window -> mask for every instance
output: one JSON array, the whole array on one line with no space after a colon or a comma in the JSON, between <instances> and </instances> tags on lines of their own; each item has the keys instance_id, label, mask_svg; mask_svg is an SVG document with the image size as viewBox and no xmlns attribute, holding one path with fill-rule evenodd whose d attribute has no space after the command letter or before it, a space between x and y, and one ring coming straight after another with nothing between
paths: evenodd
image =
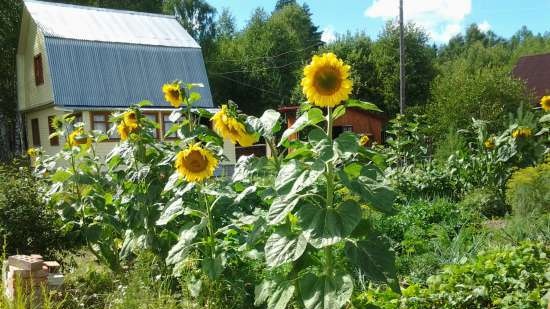
<instances>
[{"instance_id":1,"label":"window","mask_svg":"<svg viewBox=\"0 0 550 309\"><path fill-rule=\"evenodd\" d=\"M171 129L174 124L170 119L169 120L170 114L168 113L164 113L162 114L163 120L162 125L163 129L163 133L164 135ZM173 133L166 137L168 139L172 139L177 137L177 133Z\"/></svg>"},{"instance_id":2,"label":"window","mask_svg":"<svg viewBox=\"0 0 550 309\"><path fill-rule=\"evenodd\" d=\"M110 113L108 112L92 112L91 115L91 129L100 131L106 134L110 128L111 124L109 121ZM115 132L109 137L112 139L117 139L119 138L118 133L115 129Z\"/></svg>"},{"instance_id":3,"label":"window","mask_svg":"<svg viewBox=\"0 0 550 309\"><path fill-rule=\"evenodd\" d=\"M36 147L40 146L41 145L39 127L39 122L37 118L33 118L35 119L31 119L31 127L32 141L32 145Z\"/></svg>"},{"instance_id":4,"label":"window","mask_svg":"<svg viewBox=\"0 0 550 309\"><path fill-rule=\"evenodd\" d=\"M53 121L55 117L56 116L49 116L48 119L48 130L50 135L54 133L56 131L53 125ZM53 146L59 146L59 137L57 136L50 138L50 145Z\"/></svg>"},{"instance_id":5,"label":"window","mask_svg":"<svg viewBox=\"0 0 550 309\"><path fill-rule=\"evenodd\" d=\"M158 113L149 113L145 112L144 115L152 121L156 123L158 123ZM153 134L153 135L157 140L160 136L160 132L159 129L156 129Z\"/></svg>"},{"instance_id":6,"label":"window","mask_svg":"<svg viewBox=\"0 0 550 309\"><path fill-rule=\"evenodd\" d=\"M43 67L42 56L43 55L39 54L35 56L34 57L34 68L35 82L36 86L38 86L44 84Z\"/></svg>"},{"instance_id":7,"label":"window","mask_svg":"<svg viewBox=\"0 0 550 309\"><path fill-rule=\"evenodd\" d=\"M337 137L341 134L347 132L353 132L353 127L350 125L343 125L341 126L334 126L333 129L333 133L335 137Z\"/></svg>"}]
</instances>

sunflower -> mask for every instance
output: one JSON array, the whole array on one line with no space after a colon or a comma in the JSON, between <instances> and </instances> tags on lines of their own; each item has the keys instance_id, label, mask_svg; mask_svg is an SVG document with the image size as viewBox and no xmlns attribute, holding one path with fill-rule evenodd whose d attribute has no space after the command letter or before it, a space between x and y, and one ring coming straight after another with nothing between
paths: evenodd
<instances>
[{"instance_id":1,"label":"sunflower","mask_svg":"<svg viewBox=\"0 0 550 309\"><path fill-rule=\"evenodd\" d=\"M370 139L369 139L368 135L364 134L363 136L362 134L359 140L359 145L363 146L367 146L368 143Z\"/></svg>"},{"instance_id":2,"label":"sunflower","mask_svg":"<svg viewBox=\"0 0 550 309\"><path fill-rule=\"evenodd\" d=\"M27 155L32 158L36 158L40 153L40 150L37 148L32 147L27 150Z\"/></svg>"},{"instance_id":3,"label":"sunflower","mask_svg":"<svg viewBox=\"0 0 550 309\"><path fill-rule=\"evenodd\" d=\"M213 127L217 134L223 137L223 138L230 139L232 143L239 143L241 146L246 147L253 145L257 140L256 136L247 132L244 124L230 114L230 111L227 105L222 105L221 110L216 113L211 119L213 123Z\"/></svg>"},{"instance_id":4,"label":"sunflower","mask_svg":"<svg viewBox=\"0 0 550 309\"><path fill-rule=\"evenodd\" d=\"M495 148L495 143L494 138L489 138L484 141L484 147L489 150L491 150Z\"/></svg>"},{"instance_id":5,"label":"sunflower","mask_svg":"<svg viewBox=\"0 0 550 309\"><path fill-rule=\"evenodd\" d=\"M199 143L190 146L186 149L181 151L176 155L175 166L180 175L184 177L189 182L200 182L212 176L218 164L218 159L216 159L212 152L201 147Z\"/></svg>"},{"instance_id":6,"label":"sunflower","mask_svg":"<svg viewBox=\"0 0 550 309\"><path fill-rule=\"evenodd\" d=\"M303 91L309 102L321 107L333 107L337 105L343 100L347 100L352 90L352 82L349 78L350 65L345 65L341 59L337 58L335 54L331 53L325 53L320 56L313 56L311 63L304 68L304 76L301 82Z\"/></svg>"},{"instance_id":7,"label":"sunflower","mask_svg":"<svg viewBox=\"0 0 550 309\"><path fill-rule=\"evenodd\" d=\"M166 84L163 85L162 90L164 94L165 100L170 103L173 107L177 108L181 107L180 106L183 102L183 94L180 86L179 83L175 82L174 83Z\"/></svg>"},{"instance_id":8,"label":"sunflower","mask_svg":"<svg viewBox=\"0 0 550 309\"><path fill-rule=\"evenodd\" d=\"M130 110L130 111L125 112L123 115L122 121L118 124L117 129L118 132L122 141L127 140L131 133L137 132L138 128L138 119L136 114L135 111Z\"/></svg>"},{"instance_id":9,"label":"sunflower","mask_svg":"<svg viewBox=\"0 0 550 309\"><path fill-rule=\"evenodd\" d=\"M524 138L528 137L532 135L532 129L528 127L522 127L514 130L513 129L512 136L514 138Z\"/></svg>"},{"instance_id":10,"label":"sunflower","mask_svg":"<svg viewBox=\"0 0 550 309\"><path fill-rule=\"evenodd\" d=\"M85 148L89 148L87 147L91 146L92 140L91 136L90 136L85 132L83 127L78 127L80 128L76 128L73 132L69 134L68 138L68 142L69 146L73 147L74 146L82 146Z\"/></svg>"},{"instance_id":11,"label":"sunflower","mask_svg":"<svg viewBox=\"0 0 550 309\"><path fill-rule=\"evenodd\" d=\"M548 112L549 110L550 112L550 95L546 95L541 98L540 104L543 110Z\"/></svg>"}]
</instances>

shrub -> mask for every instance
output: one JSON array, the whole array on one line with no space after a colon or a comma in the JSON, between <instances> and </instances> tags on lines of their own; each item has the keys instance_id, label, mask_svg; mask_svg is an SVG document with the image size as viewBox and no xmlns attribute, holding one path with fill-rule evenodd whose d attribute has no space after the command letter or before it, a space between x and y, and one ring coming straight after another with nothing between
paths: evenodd
<instances>
[{"instance_id":1,"label":"shrub","mask_svg":"<svg viewBox=\"0 0 550 309\"><path fill-rule=\"evenodd\" d=\"M29 168L18 162L14 162L10 165L0 165L0 172L0 208L0 242L6 240L6 255L18 253L24 254L37 253L48 255L59 249L65 248L70 244L65 241L60 222L56 213L41 200L40 183L30 172Z\"/></svg>"},{"instance_id":2,"label":"shrub","mask_svg":"<svg viewBox=\"0 0 550 309\"><path fill-rule=\"evenodd\" d=\"M529 308L544 308L548 301L543 296L550 287L550 281L545 275L549 272L550 252L548 247L541 244L526 242L517 247L512 247L480 253L476 258L465 263L448 265L440 274L430 277L424 285L413 284L402 291L402 296L386 289L368 290L354 297L353 303L358 308L379 308L396 309L400 308L415 309L447 309L494 308L508 309Z\"/></svg>"},{"instance_id":3,"label":"shrub","mask_svg":"<svg viewBox=\"0 0 550 309\"><path fill-rule=\"evenodd\" d=\"M479 213L488 218L491 218L497 216L504 216L507 211L507 207L502 198L496 189L486 188L478 188L468 192L460 203L460 208L467 209L474 212Z\"/></svg>"},{"instance_id":4,"label":"shrub","mask_svg":"<svg viewBox=\"0 0 550 309\"><path fill-rule=\"evenodd\" d=\"M476 259L465 264L448 265L441 274L430 277L425 287L413 286L409 287L402 302L405 308L451 308L456 309L467 308L542 308L547 301L542 298L550 286L550 280L544 276L549 270L550 260L549 256L550 252L549 248L541 244L525 243L520 246L481 253Z\"/></svg>"},{"instance_id":5,"label":"shrub","mask_svg":"<svg viewBox=\"0 0 550 309\"><path fill-rule=\"evenodd\" d=\"M513 214L524 216L533 213L550 211L550 163L544 163L533 167L529 167L516 171L507 183L506 198L507 203L511 205Z\"/></svg>"}]
</instances>

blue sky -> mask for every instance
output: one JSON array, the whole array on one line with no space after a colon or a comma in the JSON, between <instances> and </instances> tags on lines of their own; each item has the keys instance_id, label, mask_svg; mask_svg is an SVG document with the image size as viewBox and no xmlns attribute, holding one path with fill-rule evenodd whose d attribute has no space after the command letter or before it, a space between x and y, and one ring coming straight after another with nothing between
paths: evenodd
<instances>
[{"instance_id":1,"label":"blue sky","mask_svg":"<svg viewBox=\"0 0 550 309\"><path fill-rule=\"evenodd\" d=\"M430 35L432 41L439 44L444 43L456 33L463 32L466 26L472 23L480 24L482 29L489 29L504 37L508 37L514 34L523 24L534 32L541 32L550 31L550 25L547 16L550 11L550 0L404 0L405 14L405 19L414 21L424 27ZM306 0L313 14L313 20L324 32L323 40L332 40L336 33L344 33L348 31L364 31L373 38L377 36L386 20L390 19L397 14L397 0ZM228 7L234 15L240 28L244 26L255 8L262 7L269 12L273 10L276 0L207 0L220 11L224 7ZM303 4L303 0L297 0Z\"/></svg>"}]
</instances>

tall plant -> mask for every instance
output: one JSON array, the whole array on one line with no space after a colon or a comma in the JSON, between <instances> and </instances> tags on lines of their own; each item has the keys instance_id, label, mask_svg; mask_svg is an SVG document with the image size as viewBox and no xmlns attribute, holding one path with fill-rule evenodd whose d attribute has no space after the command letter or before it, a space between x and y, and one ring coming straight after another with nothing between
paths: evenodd
<instances>
[{"instance_id":1,"label":"tall plant","mask_svg":"<svg viewBox=\"0 0 550 309\"><path fill-rule=\"evenodd\" d=\"M265 259L272 275L256 288L256 305L267 302L268 308L284 308L295 295L306 308L342 308L349 300L353 291L352 271L359 269L361 274L374 281L387 282L395 290L399 290L394 265L394 258L384 242L369 226L365 218L367 206L385 213L393 213L394 193L383 183L380 172L369 159L365 149L361 147L357 136L351 132L335 136L332 127L335 120L345 114L346 108L351 107L369 110L379 110L373 104L348 99L352 84L348 78L350 68L333 54L328 53L321 56L314 56L312 62L304 70L303 89L310 103L304 105L306 112L289 128L284 132L278 145L287 149L287 155L279 160L280 168L273 183L271 195L272 201L266 216L267 227L271 232L265 243ZM311 129L305 142L288 139L306 128Z\"/></svg>"}]
</instances>

